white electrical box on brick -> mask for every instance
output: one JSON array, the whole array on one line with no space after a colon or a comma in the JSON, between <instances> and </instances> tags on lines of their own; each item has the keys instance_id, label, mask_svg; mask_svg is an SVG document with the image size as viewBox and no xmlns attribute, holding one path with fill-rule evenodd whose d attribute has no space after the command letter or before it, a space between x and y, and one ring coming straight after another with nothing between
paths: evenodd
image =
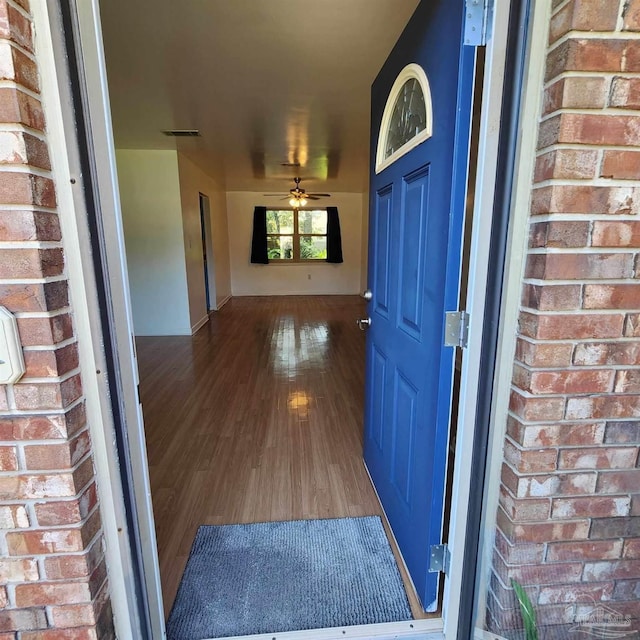
<instances>
[{"instance_id":1,"label":"white electrical box on brick","mask_svg":"<svg viewBox=\"0 0 640 640\"><path fill-rule=\"evenodd\" d=\"M25 371L25 367L16 318L5 307L0 307L0 384L12 384L16 382L21 378Z\"/></svg>"}]
</instances>

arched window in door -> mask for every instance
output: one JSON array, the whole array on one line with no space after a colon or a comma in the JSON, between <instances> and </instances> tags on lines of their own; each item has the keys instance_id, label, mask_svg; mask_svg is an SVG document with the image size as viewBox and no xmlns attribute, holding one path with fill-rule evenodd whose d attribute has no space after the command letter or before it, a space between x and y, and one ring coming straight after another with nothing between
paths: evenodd
<instances>
[{"instance_id":1,"label":"arched window in door","mask_svg":"<svg viewBox=\"0 0 640 640\"><path fill-rule=\"evenodd\" d=\"M413 63L406 66L399 74L391 90L386 103L379 132L376 159L376 173L379 173L409 151L432 135L432 107L429 83L425 71L418 65Z\"/></svg>"}]
</instances>

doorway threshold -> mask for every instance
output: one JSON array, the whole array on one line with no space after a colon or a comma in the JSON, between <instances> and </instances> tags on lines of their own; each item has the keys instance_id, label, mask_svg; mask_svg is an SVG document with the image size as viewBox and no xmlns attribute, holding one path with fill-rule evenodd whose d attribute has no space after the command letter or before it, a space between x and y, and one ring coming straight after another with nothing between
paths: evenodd
<instances>
[{"instance_id":1,"label":"doorway threshold","mask_svg":"<svg viewBox=\"0 0 640 640\"><path fill-rule=\"evenodd\" d=\"M410 639L421 640L444 640L443 629L443 622L441 618L370 624L306 630L227 637L223 640L354 640L374 638L378 640ZM212 637L210 640L219 640Z\"/></svg>"}]
</instances>

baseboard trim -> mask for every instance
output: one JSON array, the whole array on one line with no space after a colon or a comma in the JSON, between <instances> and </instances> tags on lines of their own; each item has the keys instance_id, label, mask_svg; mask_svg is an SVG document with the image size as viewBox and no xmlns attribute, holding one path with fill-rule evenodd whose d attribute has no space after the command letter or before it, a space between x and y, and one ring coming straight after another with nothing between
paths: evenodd
<instances>
[{"instance_id":1,"label":"baseboard trim","mask_svg":"<svg viewBox=\"0 0 640 640\"><path fill-rule=\"evenodd\" d=\"M208 322L209 318L208 314L202 318L194 325L192 326L191 331L191 335L193 335Z\"/></svg>"},{"instance_id":2,"label":"baseboard trim","mask_svg":"<svg viewBox=\"0 0 640 640\"><path fill-rule=\"evenodd\" d=\"M224 298L223 298L221 302L217 303L217 309L215 309L215 311L219 311L231 298L233 296L229 295L228 295Z\"/></svg>"},{"instance_id":3,"label":"baseboard trim","mask_svg":"<svg viewBox=\"0 0 640 640\"><path fill-rule=\"evenodd\" d=\"M427 619L396 622L318 629L229 637L224 640L361 640L365 640L370 638L378 640L390 640L401 638L420 640L444 640L442 619Z\"/></svg>"}]
</instances>

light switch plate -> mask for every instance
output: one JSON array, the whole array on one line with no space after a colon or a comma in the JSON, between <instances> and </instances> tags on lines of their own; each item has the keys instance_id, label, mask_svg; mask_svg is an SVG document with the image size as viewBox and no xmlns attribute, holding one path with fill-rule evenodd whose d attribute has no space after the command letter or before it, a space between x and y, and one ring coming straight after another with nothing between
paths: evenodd
<instances>
[{"instance_id":1,"label":"light switch plate","mask_svg":"<svg viewBox=\"0 0 640 640\"><path fill-rule=\"evenodd\" d=\"M5 307L0 307L0 384L12 384L16 382L21 378L25 371L25 367L16 318Z\"/></svg>"}]
</instances>

